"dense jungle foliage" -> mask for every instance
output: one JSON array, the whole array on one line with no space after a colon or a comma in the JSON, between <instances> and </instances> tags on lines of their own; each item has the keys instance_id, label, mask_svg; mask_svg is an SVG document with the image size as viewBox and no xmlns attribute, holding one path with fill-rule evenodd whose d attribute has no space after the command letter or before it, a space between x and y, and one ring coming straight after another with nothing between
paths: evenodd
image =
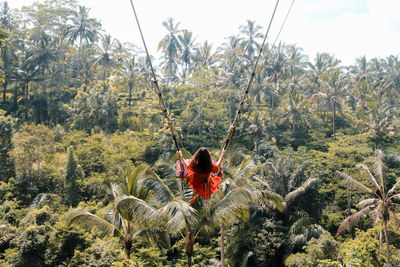
<instances>
[{"instance_id":1,"label":"dense jungle foliage","mask_svg":"<svg viewBox=\"0 0 400 267\"><path fill-rule=\"evenodd\" d=\"M351 66L344 66L332 55L322 52L310 61L299 46L289 44L265 45L255 80L231 145L224 161L224 177L219 191L208 201L197 199L193 206L188 205L193 192L175 176L174 163L177 159L170 132L164 120L154 91L148 62L140 44L121 43L103 30L100 22L90 16L90 10L73 0L47 0L18 10L11 9L6 2L0 2L0 82L1 86L0 137L0 266L188 266L349 266L398 266L400 262L399 204L400 200L400 135L399 131L400 61L397 55L371 59L361 56ZM164 56L154 60L165 99L187 158L201 146L209 147L215 161L245 87L262 40L263 29L252 20L244 21L237 34L226 37L226 42L217 47L207 42L197 43L192 32L171 18L162 23L168 34L160 37L159 50Z\"/></svg>"}]
</instances>

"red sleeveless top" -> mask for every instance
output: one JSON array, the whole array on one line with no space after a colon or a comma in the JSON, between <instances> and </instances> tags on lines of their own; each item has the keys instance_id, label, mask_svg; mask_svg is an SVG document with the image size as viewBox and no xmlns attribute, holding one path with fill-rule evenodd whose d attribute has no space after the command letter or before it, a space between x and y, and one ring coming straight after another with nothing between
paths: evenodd
<instances>
[{"instance_id":1,"label":"red sleeveless top","mask_svg":"<svg viewBox=\"0 0 400 267\"><path fill-rule=\"evenodd\" d=\"M218 171L218 167L217 165L213 160L211 172L207 173L198 173L193 170L189 167L188 168L188 173L185 178L189 178L189 186L193 188L193 189L198 195L204 199L210 199L212 194L218 191L220 183L221 177L217 176L211 176L211 174L216 174ZM191 161L190 159L187 163L188 167Z\"/></svg>"}]
</instances>

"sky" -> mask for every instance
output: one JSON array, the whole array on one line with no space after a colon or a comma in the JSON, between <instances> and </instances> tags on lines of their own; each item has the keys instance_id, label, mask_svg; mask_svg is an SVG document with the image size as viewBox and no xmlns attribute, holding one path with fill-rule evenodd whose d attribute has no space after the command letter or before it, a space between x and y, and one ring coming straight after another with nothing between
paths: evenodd
<instances>
[{"instance_id":1,"label":"sky","mask_svg":"<svg viewBox=\"0 0 400 267\"><path fill-rule=\"evenodd\" d=\"M296 44L313 61L317 52L328 52L341 60L344 65L355 64L355 59L364 55L369 59L375 57L384 58L390 55L399 55L400 49L400 0L295 0L291 11L278 40L286 44ZM192 31L198 42L208 41L213 44L214 50L223 43L227 36L239 34L239 25L245 25L247 20L252 20L263 27L262 33L265 34L276 0L204 0L200 1L188 0L133 0L150 54L158 56L157 47L159 42L167 32L161 23L171 17L176 22L180 22L180 28ZM129 0L79 0L80 4L90 8L90 16L99 20L106 32L122 42L130 42L142 48L142 44ZM267 41L273 43L293 0L280 0L277 11ZM8 0L10 6L14 8L32 4L35 0Z\"/></svg>"}]
</instances>

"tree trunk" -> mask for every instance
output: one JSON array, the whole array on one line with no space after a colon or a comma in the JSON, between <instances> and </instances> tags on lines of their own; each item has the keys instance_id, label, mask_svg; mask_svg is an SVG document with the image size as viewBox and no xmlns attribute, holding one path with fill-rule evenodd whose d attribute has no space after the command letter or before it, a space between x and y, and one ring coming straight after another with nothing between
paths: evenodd
<instances>
[{"instance_id":1,"label":"tree trunk","mask_svg":"<svg viewBox=\"0 0 400 267\"><path fill-rule=\"evenodd\" d=\"M132 245L132 241L131 239L127 239L126 241L125 239L125 250L126 256L129 261L130 258L131 251Z\"/></svg>"},{"instance_id":2,"label":"tree trunk","mask_svg":"<svg viewBox=\"0 0 400 267\"><path fill-rule=\"evenodd\" d=\"M193 245L194 241L191 232L189 231L187 234L185 241L185 251L187 256L188 262L188 266L191 267L192 265L193 246L194 244Z\"/></svg>"},{"instance_id":3,"label":"tree trunk","mask_svg":"<svg viewBox=\"0 0 400 267\"><path fill-rule=\"evenodd\" d=\"M224 267L225 266L224 261L225 257L224 252L224 224L222 224L221 227L221 267Z\"/></svg>"},{"instance_id":4,"label":"tree trunk","mask_svg":"<svg viewBox=\"0 0 400 267\"><path fill-rule=\"evenodd\" d=\"M384 231L386 243L386 248L387 266L390 266L390 252L389 241L387 229L387 221L388 220L384 219Z\"/></svg>"},{"instance_id":5,"label":"tree trunk","mask_svg":"<svg viewBox=\"0 0 400 267\"><path fill-rule=\"evenodd\" d=\"M333 137L335 137L335 124L336 110L336 106L334 101L333 106Z\"/></svg>"},{"instance_id":6,"label":"tree trunk","mask_svg":"<svg viewBox=\"0 0 400 267\"><path fill-rule=\"evenodd\" d=\"M3 103L7 102L6 101L6 97L7 85L8 84L6 80L5 80L3 84Z\"/></svg>"},{"instance_id":7,"label":"tree trunk","mask_svg":"<svg viewBox=\"0 0 400 267\"><path fill-rule=\"evenodd\" d=\"M383 235L382 228L382 223L380 226L379 241L379 255L381 253L382 249L382 233Z\"/></svg>"},{"instance_id":8,"label":"tree trunk","mask_svg":"<svg viewBox=\"0 0 400 267\"><path fill-rule=\"evenodd\" d=\"M128 105L131 106L132 96L132 87L133 86L129 85L129 94Z\"/></svg>"},{"instance_id":9,"label":"tree trunk","mask_svg":"<svg viewBox=\"0 0 400 267\"><path fill-rule=\"evenodd\" d=\"M28 83L24 81L24 86L23 84L24 88L23 88L25 95L25 120L29 119L28 118L28 95L29 83Z\"/></svg>"}]
</instances>

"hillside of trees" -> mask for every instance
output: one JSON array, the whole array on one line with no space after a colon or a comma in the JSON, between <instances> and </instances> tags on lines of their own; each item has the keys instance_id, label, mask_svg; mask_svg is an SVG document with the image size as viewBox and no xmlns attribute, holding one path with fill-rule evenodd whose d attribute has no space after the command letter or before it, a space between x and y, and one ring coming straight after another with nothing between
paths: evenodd
<instances>
[{"instance_id":1,"label":"hillside of trees","mask_svg":"<svg viewBox=\"0 0 400 267\"><path fill-rule=\"evenodd\" d=\"M224 176L219 191L209 200L197 199L191 207L192 190L175 175L174 163L178 159L170 131L159 106L148 61L141 44L122 43L103 30L100 22L91 16L90 9L78 5L76 0L46 0L17 10L10 8L6 0L0 3L0 266L337 266L400 266L400 109L400 59L398 55L368 59L360 54L353 65L344 66L339 59L322 51L310 60L297 45L266 43L256 72L256 77L231 144L224 161ZM160 37L159 48L162 58L153 58L163 94L186 159L204 145L216 160L249 78L262 41L264 29L250 19L243 22L236 35L228 36L220 46L197 42L194 33L170 17L159 27L167 30L167 34Z\"/></svg>"}]
</instances>

